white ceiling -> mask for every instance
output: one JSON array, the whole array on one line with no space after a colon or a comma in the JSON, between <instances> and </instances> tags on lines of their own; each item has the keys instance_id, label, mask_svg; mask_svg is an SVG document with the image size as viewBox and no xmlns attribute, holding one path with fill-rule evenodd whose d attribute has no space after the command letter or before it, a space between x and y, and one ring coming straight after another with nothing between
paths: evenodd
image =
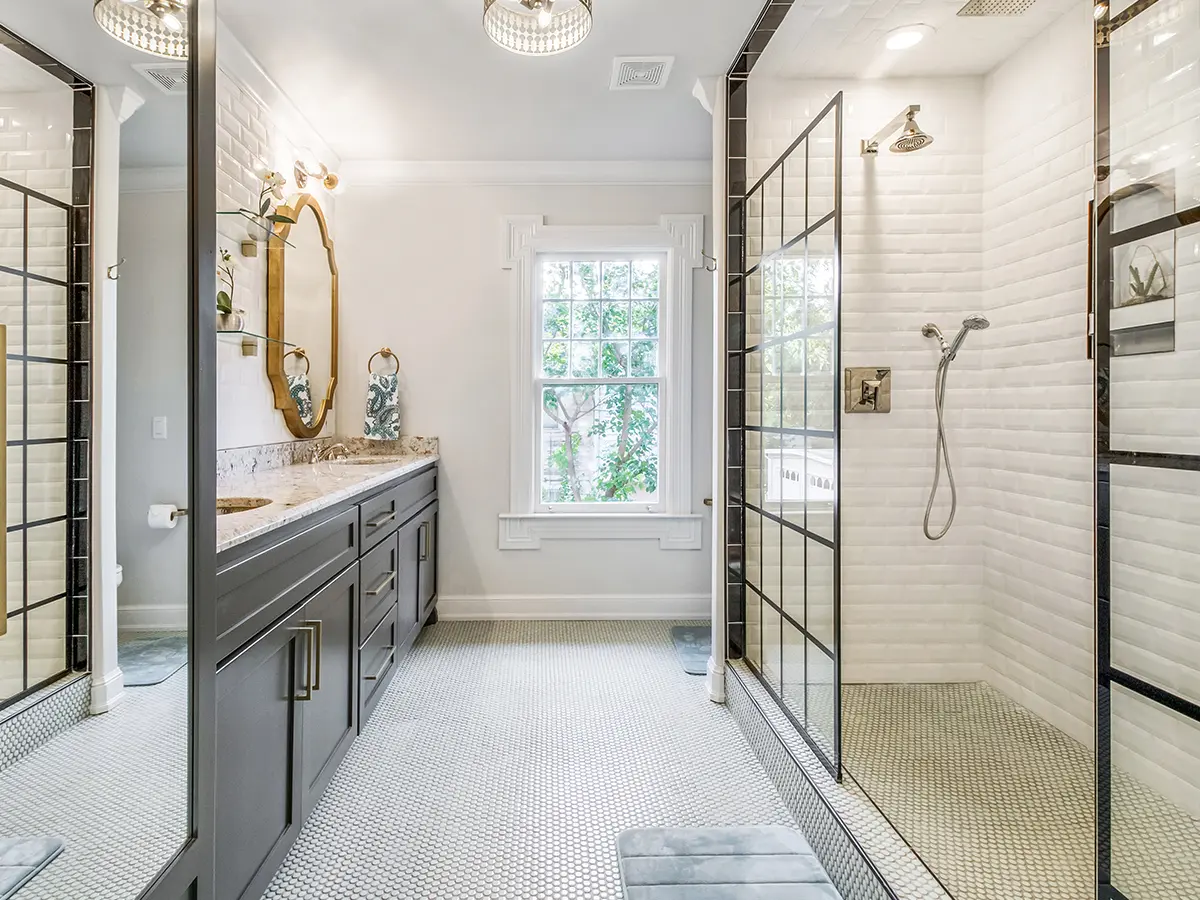
<instances>
[{"instance_id":1,"label":"white ceiling","mask_svg":"<svg viewBox=\"0 0 1200 900\"><path fill-rule=\"evenodd\" d=\"M481 27L483 0L288 0L219 0L218 14L338 154L345 160L678 160L711 158L711 119L691 95L696 78L726 72L762 7L760 0L595 0L594 31L581 46L553 58L520 58L492 44ZM609 92L614 56L675 55L677 61L664 91Z\"/></svg>"},{"instance_id":2,"label":"white ceiling","mask_svg":"<svg viewBox=\"0 0 1200 900\"><path fill-rule=\"evenodd\" d=\"M0 0L0 22L96 84L129 86L146 100L145 105L122 126L121 161L122 167L179 167L187 164L187 97L170 97L162 93L131 68L131 64L149 62L155 59L108 36L94 23L91 0ZM8 89L0 72L0 90ZM23 60L16 62L34 68Z\"/></svg>"},{"instance_id":3,"label":"white ceiling","mask_svg":"<svg viewBox=\"0 0 1200 900\"><path fill-rule=\"evenodd\" d=\"M992 70L1066 11L1079 4L1081 0L1037 0L1029 11L1019 16L958 17L956 13L967 0L796 0L783 24L764 53L754 73L783 77L806 78L847 77L862 78L981 75ZM890 31L913 24L931 25L937 31L915 47L901 51L888 51L883 42Z\"/></svg>"}]
</instances>

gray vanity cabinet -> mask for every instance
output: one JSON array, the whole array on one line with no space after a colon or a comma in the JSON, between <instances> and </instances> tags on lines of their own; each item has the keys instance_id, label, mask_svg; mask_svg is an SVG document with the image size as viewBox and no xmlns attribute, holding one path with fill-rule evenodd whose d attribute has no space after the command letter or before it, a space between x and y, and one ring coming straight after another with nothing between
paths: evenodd
<instances>
[{"instance_id":1,"label":"gray vanity cabinet","mask_svg":"<svg viewBox=\"0 0 1200 900\"><path fill-rule=\"evenodd\" d=\"M303 626L305 612L297 611L243 650L216 674L216 857L216 896L228 900L259 897L298 834L302 823L300 769L295 763L301 742L301 700L310 676L308 661L312 630Z\"/></svg>"},{"instance_id":2,"label":"gray vanity cabinet","mask_svg":"<svg viewBox=\"0 0 1200 900\"><path fill-rule=\"evenodd\" d=\"M311 699L301 703L302 720L301 741L303 787L303 812L305 817L316 804L357 734L358 728L357 708L358 650L357 632L359 580L357 567L351 567L315 595L303 606L304 624L314 629L315 666Z\"/></svg>"},{"instance_id":3,"label":"gray vanity cabinet","mask_svg":"<svg viewBox=\"0 0 1200 900\"><path fill-rule=\"evenodd\" d=\"M218 900L259 900L360 730L378 704L436 603L437 469L430 467L230 549L218 557L216 616L218 626L216 792Z\"/></svg>"}]
</instances>

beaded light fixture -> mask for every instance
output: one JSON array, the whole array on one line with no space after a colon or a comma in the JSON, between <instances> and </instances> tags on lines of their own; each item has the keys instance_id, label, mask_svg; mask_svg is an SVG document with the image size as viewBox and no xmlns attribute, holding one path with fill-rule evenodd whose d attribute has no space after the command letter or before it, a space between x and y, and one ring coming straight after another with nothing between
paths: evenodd
<instances>
[{"instance_id":1,"label":"beaded light fixture","mask_svg":"<svg viewBox=\"0 0 1200 900\"><path fill-rule=\"evenodd\" d=\"M187 0L96 0L94 8L95 21L109 34L126 44L153 55L171 59L186 59L188 55L187 20Z\"/></svg>"},{"instance_id":2,"label":"beaded light fixture","mask_svg":"<svg viewBox=\"0 0 1200 900\"><path fill-rule=\"evenodd\" d=\"M503 48L522 55L543 56L558 54L577 46L588 36L592 27L592 0L484 0L484 28L490 38Z\"/></svg>"}]
</instances>

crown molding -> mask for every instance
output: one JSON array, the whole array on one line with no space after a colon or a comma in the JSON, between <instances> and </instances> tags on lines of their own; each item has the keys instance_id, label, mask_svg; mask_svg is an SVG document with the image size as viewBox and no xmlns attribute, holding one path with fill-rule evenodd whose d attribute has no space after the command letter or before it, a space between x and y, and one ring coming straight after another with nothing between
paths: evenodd
<instances>
[{"instance_id":1,"label":"crown molding","mask_svg":"<svg viewBox=\"0 0 1200 900\"><path fill-rule=\"evenodd\" d=\"M460 185L710 185L712 177L712 162L707 160L658 161L441 161L364 160L343 162L341 173L349 186L378 186L402 184Z\"/></svg>"}]
</instances>

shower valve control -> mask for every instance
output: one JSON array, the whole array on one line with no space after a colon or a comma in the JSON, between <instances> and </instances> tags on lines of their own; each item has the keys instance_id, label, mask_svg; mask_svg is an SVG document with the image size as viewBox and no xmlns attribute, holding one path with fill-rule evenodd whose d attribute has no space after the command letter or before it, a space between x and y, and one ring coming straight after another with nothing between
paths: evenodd
<instances>
[{"instance_id":1,"label":"shower valve control","mask_svg":"<svg viewBox=\"0 0 1200 900\"><path fill-rule=\"evenodd\" d=\"M889 413L891 406L891 367L854 367L846 369L844 381L845 411L849 413Z\"/></svg>"}]
</instances>

